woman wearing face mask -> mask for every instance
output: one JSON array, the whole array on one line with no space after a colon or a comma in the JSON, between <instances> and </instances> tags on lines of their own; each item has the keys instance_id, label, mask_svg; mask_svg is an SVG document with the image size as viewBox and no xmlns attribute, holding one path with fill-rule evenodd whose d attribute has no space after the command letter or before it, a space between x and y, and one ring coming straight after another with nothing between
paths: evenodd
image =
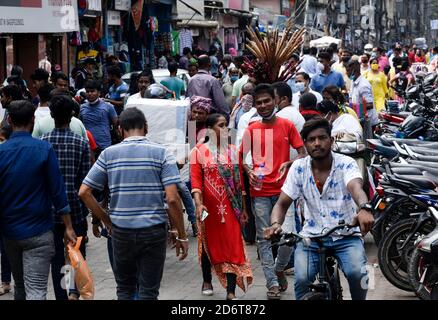
<instances>
[{"instance_id":1,"label":"woman wearing face mask","mask_svg":"<svg viewBox=\"0 0 438 320\"><path fill-rule=\"evenodd\" d=\"M346 105L344 96L339 88L335 86L328 86L323 90L322 95L324 100L329 100L336 104L339 108L339 113L342 114L349 114L355 118L358 123L360 123L360 122L356 113L353 109Z\"/></svg>"},{"instance_id":2,"label":"woman wearing face mask","mask_svg":"<svg viewBox=\"0 0 438 320\"><path fill-rule=\"evenodd\" d=\"M324 100L318 104L317 108L324 118L326 118L332 125L332 136L336 138L336 140L341 139L346 135L350 135L355 138L358 143L362 141L363 132L362 128L356 119L352 115L348 114L342 114L339 107L333 102L329 100Z\"/></svg>"},{"instance_id":3,"label":"woman wearing face mask","mask_svg":"<svg viewBox=\"0 0 438 320\"><path fill-rule=\"evenodd\" d=\"M292 99L292 106L298 108L299 106L299 100L301 96L302 95L306 93L312 93L317 99L317 103L321 102L323 99L322 95L318 92L315 91L310 88L310 78L308 74L304 72L300 72L296 74L295 81L295 88L299 91L295 93L294 92Z\"/></svg>"},{"instance_id":4,"label":"woman wearing face mask","mask_svg":"<svg viewBox=\"0 0 438 320\"><path fill-rule=\"evenodd\" d=\"M367 80L371 83L374 97L374 102L377 113L385 109L385 99L388 93L387 78L384 73L379 70L378 60L374 58L375 59L371 59L371 70L364 75Z\"/></svg>"}]
</instances>

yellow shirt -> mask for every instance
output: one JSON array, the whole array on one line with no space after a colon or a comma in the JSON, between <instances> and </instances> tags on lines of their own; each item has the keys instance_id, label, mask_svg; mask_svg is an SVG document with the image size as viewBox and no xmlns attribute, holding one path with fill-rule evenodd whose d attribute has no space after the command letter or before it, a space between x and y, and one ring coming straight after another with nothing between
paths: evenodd
<instances>
[{"instance_id":1,"label":"yellow shirt","mask_svg":"<svg viewBox=\"0 0 438 320\"><path fill-rule=\"evenodd\" d=\"M382 111L385 107L385 100L387 93L388 95L387 79L384 73L382 72L376 73L369 71L371 72L367 72L365 76L367 80L371 83L374 97L374 101L376 109L377 113L378 112Z\"/></svg>"},{"instance_id":2,"label":"yellow shirt","mask_svg":"<svg viewBox=\"0 0 438 320\"><path fill-rule=\"evenodd\" d=\"M346 87L347 91L350 91L351 87L351 81L349 77L348 76L346 69L341 61L337 63L334 63L332 66L332 70L338 72L342 74Z\"/></svg>"}]
</instances>

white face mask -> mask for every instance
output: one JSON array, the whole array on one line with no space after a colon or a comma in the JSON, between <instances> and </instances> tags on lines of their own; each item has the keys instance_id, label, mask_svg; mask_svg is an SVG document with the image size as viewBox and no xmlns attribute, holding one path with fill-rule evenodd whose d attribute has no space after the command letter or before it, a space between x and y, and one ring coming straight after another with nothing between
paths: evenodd
<instances>
[{"instance_id":1,"label":"white face mask","mask_svg":"<svg viewBox=\"0 0 438 320\"><path fill-rule=\"evenodd\" d=\"M324 71L325 67L321 62L318 62L317 67L318 65L318 69L321 71Z\"/></svg>"},{"instance_id":2,"label":"white face mask","mask_svg":"<svg viewBox=\"0 0 438 320\"><path fill-rule=\"evenodd\" d=\"M295 83L296 88L299 92L303 93L305 91L306 87L304 82L298 82L300 83Z\"/></svg>"}]
</instances>

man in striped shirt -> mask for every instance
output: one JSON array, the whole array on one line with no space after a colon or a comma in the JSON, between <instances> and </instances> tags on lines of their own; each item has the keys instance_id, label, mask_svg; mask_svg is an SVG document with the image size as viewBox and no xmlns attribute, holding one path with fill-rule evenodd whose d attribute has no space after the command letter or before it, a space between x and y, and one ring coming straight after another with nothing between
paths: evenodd
<instances>
[{"instance_id":1,"label":"man in striped shirt","mask_svg":"<svg viewBox=\"0 0 438 320\"><path fill-rule=\"evenodd\" d=\"M117 295L120 300L132 299L138 288L139 299L157 299L164 266L167 234L167 220L169 216L172 225L177 229L176 252L177 256L181 255L180 260L184 259L188 252L188 241L184 226L181 203L177 189L180 177L175 158L163 146L149 141L145 136L147 132L147 124L143 113L136 108L130 108L122 112L119 120L120 132L124 139L120 144L109 147L103 151L83 182L79 195L86 205L105 225L112 236L114 261L114 272L117 285ZM92 190L102 190L108 184L110 192L110 202L109 217L92 195ZM168 208L166 212L164 200L165 195Z\"/></svg>"}]
</instances>

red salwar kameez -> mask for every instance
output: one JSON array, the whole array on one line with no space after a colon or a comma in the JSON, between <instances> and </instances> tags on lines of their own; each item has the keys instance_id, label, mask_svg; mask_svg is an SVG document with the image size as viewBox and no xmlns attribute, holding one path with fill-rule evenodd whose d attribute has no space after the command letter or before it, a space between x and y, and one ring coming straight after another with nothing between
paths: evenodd
<instances>
[{"instance_id":1,"label":"red salwar kameez","mask_svg":"<svg viewBox=\"0 0 438 320\"><path fill-rule=\"evenodd\" d=\"M198 144L192 151L190 165L192 192L201 192L203 197L203 204L207 208L208 216L199 226L198 241L198 253L200 264L201 262L202 249L204 249L221 284L225 289L227 284L226 277L226 273L232 273L236 275L237 281L237 285L244 291L246 291L245 278L248 286L252 283L253 277L250 262L246 254L243 238L241 232L241 226L235 214L230 200L225 187L225 183L219 172L217 161L216 151L211 151L208 144ZM236 159L232 159L228 156L219 156L219 160L224 165L228 166L232 170L232 163ZM231 153L237 158L237 153L234 146L230 146Z\"/></svg>"}]
</instances>

